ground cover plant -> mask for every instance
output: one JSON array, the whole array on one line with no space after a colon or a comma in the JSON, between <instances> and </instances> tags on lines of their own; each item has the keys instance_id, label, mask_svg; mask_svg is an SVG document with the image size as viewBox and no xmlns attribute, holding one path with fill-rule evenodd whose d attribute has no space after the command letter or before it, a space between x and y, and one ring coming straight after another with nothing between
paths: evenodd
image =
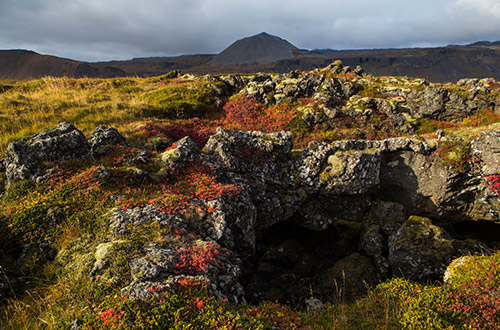
<instances>
[{"instance_id":1,"label":"ground cover plant","mask_svg":"<svg viewBox=\"0 0 500 330\"><path fill-rule=\"evenodd\" d=\"M216 91L221 83L198 78L167 75L153 78L84 79L50 78L13 83L0 90L0 152L4 154L9 143L44 129L55 127L59 121L71 122L88 134L99 125L115 126L126 136L129 146L112 146L103 157L90 161L72 161L60 166L48 182L37 184L31 181L15 182L0 200L0 277L21 273L25 280L21 289L3 301L0 310L0 327L17 329L48 329L67 328L77 319L83 322L82 329L434 329L498 329L500 322L500 253L479 257L471 257L454 271L448 284L416 283L400 278L389 280L372 289L367 296L354 302L333 299L316 312L268 301L254 306L219 300L211 295L206 282L182 279L174 291L158 286L150 286L151 300L145 301L131 300L118 289L130 280L130 267L126 254L135 252L138 246L166 238L186 243L190 235L173 225L166 233L153 230L136 232L130 242L121 246L110 269L102 281L90 281L96 247L108 240L110 210L124 210L153 205L166 214L182 216L196 226L198 217L215 211L210 202L219 198L237 199L242 187L220 182L212 168L198 161L164 175L158 170L162 154L176 148L175 142L188 135L201 149L218 126L236 130L256 130L266 132L291 131L297 148L303 148L311 141L333 141L341 139L376 139L417 134L432 137L439 128L449 133L480 128L500 122L500 115L492 109L478 109L465 118L453 122L422 117L408 119L410 130L402 128L391 115L355 99L359 107L329 117L322 100L307 98L267 105L253 97L237 93L229 98ZM175 266L178 274L196 275L224 268L224 248L208 243L178 248L179 259ZM359 96L399 104L404 103L393 90L400 87L422 89L418 83L402 79L365 77L359 82ZM436 155L441 163L459 173L466 171L470 155L463 140L450 138L438 144ZM496 195L500 191L498 174L486 178L486 183ZM337 74L339 78L356 81L361 79L353 74ZM137 145L148 150L146 160ZM155 173L146 180L141 171ZM25 254L23 266L16 264ZM35 245L40 248L35 251L28 250ZM1 172L0 184L6 179Z\"/></svg>"}]
</instances>

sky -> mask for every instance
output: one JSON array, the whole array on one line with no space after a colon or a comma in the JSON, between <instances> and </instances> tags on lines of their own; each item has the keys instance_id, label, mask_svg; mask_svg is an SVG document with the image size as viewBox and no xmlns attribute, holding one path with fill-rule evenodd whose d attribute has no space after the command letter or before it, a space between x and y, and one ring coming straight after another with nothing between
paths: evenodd
<instances>
[{"instance_id":1,"label":"sky","mask_svg":"<svg viewBox=\"0 0 500 330\"><path fill-rule=\"evenodd\" d=\"M443 46L451 44L465 44L485 40L493 41L500 40L500 0L271 0L0 0L0 49L28 49L39 53L86 61L126 60L136 57L165 56L175 56L183 54L217 54L237 40L263 32L278 36L303 49L316 49L321 48L344 49L390 48Z\"/></svg>"}]
</instances>

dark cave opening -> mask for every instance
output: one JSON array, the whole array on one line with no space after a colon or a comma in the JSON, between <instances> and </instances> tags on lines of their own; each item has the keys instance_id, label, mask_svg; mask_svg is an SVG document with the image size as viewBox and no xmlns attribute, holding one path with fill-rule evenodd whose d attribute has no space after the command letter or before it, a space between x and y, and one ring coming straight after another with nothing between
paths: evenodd
<instances>
[{"instance_id":1,"label":"dark cave opening","mask_svg":"<svg viewBox=\"0 0 500 330\"><path fill-rule=\"evenodd\" d=\"M500 223L496 223L491 221L482 221L462 220L464 221L453 222L447 226L447 229L455 238L463 240L470 239L476 240L485 243L488 247L495 248L500 247Z\"/></svg>"},{"instance_id":2,"label":"dark cave opening","mask_svg":"<svg viewBox=\"0 0 500 330\"><path fill-rule=\"evenodd\" d=\"M263 231L257 237L256 254L244 261L242 283L245 288L246 298L249 303L258 303L264 300L274 301L295 306L299 306L312 295L327 300L335 299L333 289L336 271L335 264L353 254L357 254L361 229L361 223L352 221L337 221L325 230L317 231L306 228L296 224L297 215L288 220L278 223Z\"/></svg>"},{"instance_id":3,"label":"dark cave opening","mask_svg":"<svg viewBox=\"0 0 500 330\"><path fill-rule=\"evenodd\" d=\"M391 267L381 274L379 266L373 258L363 254L360 240L369 223L354 221L338 220L322 231L309 229L303 226L301 217L298 213L286 221L280 222L258 233L255 254L243 261L243 275L240 282L244 285L247 303L257 304L263 301L275 301L297 307L304 307L304 301L312 295L324 301L348 301L365 295L369 289L388 277L392 277ZM453 240L456 253L463 254L487 253L491 249L500 248L500 224L489 221L453 221L442 219L433 219L432 222L444 229L448 237ZM381 231L381 257L389 260L389 236Z\"/></svg>"}]
</instances>

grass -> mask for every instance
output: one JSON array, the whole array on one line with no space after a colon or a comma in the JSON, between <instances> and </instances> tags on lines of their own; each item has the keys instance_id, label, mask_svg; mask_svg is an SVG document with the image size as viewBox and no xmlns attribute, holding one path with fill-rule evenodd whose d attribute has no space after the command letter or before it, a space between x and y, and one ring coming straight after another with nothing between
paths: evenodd
<instances>
[{"instance_id":1,"label":"grass","mask_svg":"<svg viewBox=\"0 0 500 330\"><path fill-rule=\"evenodd\" d=\"M268 302L255 306L237 306L217 301L208 295L201 284L189 284L177 293L170 293L157 288L158 297L146 304L129 301L109 285L99 285L86 279L87 267L75 269L65 268L66 273L53 269L45 270L59 274L54 280L56 284L41 283L37 289L28 291L21 297L9 301L2 311L4 327L16 329L54 329L66 326L76 318L86 321L84 329L128 329L132 323L142 329L184 329L189 325L195 328L220 329L270 329L273 325L288 329L425 329L497 329L500 321L500 310L497 298L500 281L500 252L489 256L472 257L468 263L457 270L450 286L414 283L405 279L397 278L381 284L371 291L368 296L352 303L347 304L340 301L326 304L323 313L296 311L289 307ZM179 316L179 310L183 311L184 318Z\"/></svg>"},{"instance_id":2,"label":"grass","mask_svg":"<svg viewBox=\"0 0 500 330\"><path fill-rule=\"evenodd\" d=\"M43 79L19 83L13 88L0 94L0 153L4 153L8 143L42 130L54 127L61 121L71 122L88 135L98 125L111 125L126 133L131 131L130 125L139 123L150 118L164 118L172 116L179 116L194 117L193 112L198 116L203 116L205 112L209 110L214 100L210 95L206 82L178 79L149 79L131 78L97 79L43 78Z\"/></svg>"},{"instance_id":3,"label":"grass","mask_svg":"<svg viewBox=\"0 0 500 330\"><path fill-rule=\"evenodd\" d=\"M85 327L94 329L127 328L131 324L148 329L172 328L241 329L269 329L274 326L289 329L426 329L496 328L490 322L500 322L500 313L493 297L498 297L500 253L476 258L456 271L451 286L412 283L404 279L392 279L372 290L365 298L349 303L338 299L326 304L323 313L307 312L267 301L257 306L233 305L216 300L208 295L202 284L188 285L176 293L158 292L158 299L145 303L133 302L122 296L118 288L129 280L128 264L124 254L117 254L112 266L102 281L89 281L89 274L93 266L95 247L108 240L108 220L111 209L146 205L153 201L168 211L194 217L197 211L210 212L210 208L199 202L222 195L237 196L237 187L218 183L210 170L197 163L181 171L169 182L157 175L156 152L161 153L173 142L188 134L201 148L217 127L269 131L288 130L293 132L296 147L302 147L312 140L332 142L339 139L368 138L377 139L411 134L402 131L384 114L376 113L368 120L340 115L332 120L309 125L303 122L301 109L320 112L322 105L307 99L291 104L265 107L252 99L237 97L227 100L222 108L214 108L215 98L207 81L162 77L150 78L87 79L49 78L23 82L0 82L0 153L5 154L8 143L44 129L54 128L61 121L69 121L88 135L99 125L113 126L126 136L130 144L145 147L152 152L151 161L143 168L154 175L150 181L137 180L130 171L137 148L117 147L99 161L67 163L61 170L61 175L47 184L39 185L26 181L15 183L0 201L0 276L17 273L13 252L19 245L43 242L59 252L55 260L46 262L35 253L21 273L27 280L24 293L19 292L0 307L0 327L10 329L64 329L77 318L85 321ZM483 108L457 124L425 119L415 119L416 133L428 136L441 129L460 134L476 134L486 126L500 123L500 115ZM367 85L360 89L361 96L392 99L391 88L421 88L419 80L386 77L376 78L367 77L357 83ZM443 145L441 153L445 165L460 165L464 157L460 144ZM166 239L158 233L137 228L126 248L132 250L147 240L154 241ZM100 166L105 166L117 181L98 176ZM113 195L128 195L127 199L112 199ZM5 173L0 173L0 181L5 180Z\"/></svg>"}]
</instances>

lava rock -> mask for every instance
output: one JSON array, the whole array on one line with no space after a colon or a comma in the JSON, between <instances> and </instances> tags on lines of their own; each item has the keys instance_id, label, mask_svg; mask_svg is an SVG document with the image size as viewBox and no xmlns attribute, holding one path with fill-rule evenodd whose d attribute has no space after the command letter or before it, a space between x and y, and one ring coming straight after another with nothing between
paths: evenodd
<instances>
[{"instance_id":1,"label":"lava rock","mask_svg":"<svg viewBox=\"0 0 500 330\"><path fill-rule=\"evenodd\" d=\"M48 180L51 174L55 173L55 165L63 161L91 159L90 147L83 133L77 129L71 124L65 122L59 124L57 128L41 132L35 135L26 137L19 141L13 142L8 145L7 156L4 162L6 168L7 182L7 186L16 181L28 179L37 182L42 182Z\"/></svg>"},{"instance_id":2,"label":"lava rock","mask_svg":"<svg viewBox=\"0 0 500 330\"><path fill-rule=\"evenodd\" d=\"M200 159L200 150L197 144L193 141L187 136L173 143L172 146L161 154L160 157L162 164L162 168L161 172L169 175L173 173L174 171L185 167L189 164Z\"/></svg>"},{"instance_id":3,"label":"lava rock","mask_svg":"<svg viewBox=\"0 0 500 330\"><path fill-rule=\"evenodd\" d=\"M471 153L476 156L481 160L482 167L481 169L483 175L489 175L496 174L500 172L500 131L487 131L485 132L481 132L481 135L476 139L471 142Z\"/></svg>"},{"instance_id":4,"label":"lava rock","mask_svg":"<svg viewBox=\"0 0 500 330\"><path fill-rule=\"evenodd\" d=\"M453 245L453 240L449 238L445 231L441 228L432 224L432 222L427 218L415 216L411 216L399 230L389 238L389 261L394 275L404 277L414 281L437 280L441 279L445 271L446 267L451 261L456 252Z\"/></svg>"},{"instance_id":5,"label":"lava rock","mask_svg":"<svg viewBox=\"0 0 500 330\"><path fill-rule=\"evenodd\" d=\"M90 136L89 141L91 153L95 159L106 154L106 147L117 145L127 146L125 138L120 134L116 128L105 126L99 126L92 132Z\"/></svg>"}]
</instances>

